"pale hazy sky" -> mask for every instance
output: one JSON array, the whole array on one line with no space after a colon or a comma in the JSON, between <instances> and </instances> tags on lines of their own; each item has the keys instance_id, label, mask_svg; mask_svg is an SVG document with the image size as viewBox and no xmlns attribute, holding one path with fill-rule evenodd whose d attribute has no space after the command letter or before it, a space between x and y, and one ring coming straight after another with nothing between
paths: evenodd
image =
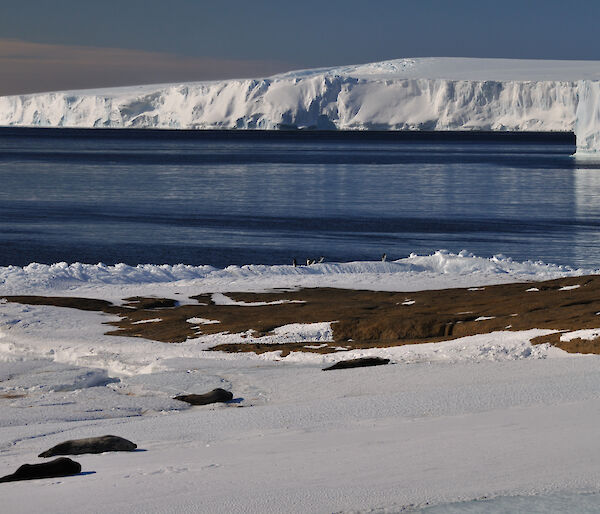
<instances>
[{"instance_id":1,"label":"pale hazy sky","mask_svg":"<svg viewBox=\"0 0 600 514\"><path fill-rule=\"evenodd\" d=\"M296 0L292 1L230 0L223 2L195 0L0 0L0 95L49 90L267 75L296 68L358 63L403 57L428 56L500 57L562 59L600 59L600 46L596 42L597 23L600 18L600 2L593 0L491 0Z\"/></svg>"}]
</instances>

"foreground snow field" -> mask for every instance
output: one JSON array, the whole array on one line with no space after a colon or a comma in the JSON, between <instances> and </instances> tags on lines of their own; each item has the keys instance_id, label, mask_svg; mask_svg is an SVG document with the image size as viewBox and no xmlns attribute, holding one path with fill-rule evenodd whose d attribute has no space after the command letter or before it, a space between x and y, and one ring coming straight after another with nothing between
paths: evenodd
<instances>
[{"instance_id":1,"label":"foreground snow field","mask_svg":"<svg viewBox=\"0 0 600 514\"><path fill-rule=\"evenodd\" d=\"M0 98L0 126L77 127L134 127L176 129L294 129L310 128L348 130L482 130L505 131L575 131L577 139L577 156L600 152L599 98L600 61L565 61L449 58L409 58L367 64L290 72L268 78L173 84L33 94Z\"/></svg>"},{"instance_id":2,"label":"foreground snow field","mask_svg":"<svg viewBox=\"0 0 600 514\"><path fill-rule=\"evenodd\" d=\"M480 498L539 495L540 502L589 497L578 494L600 492L600 449L597 443L597 427L600 420L600 357L569 354L548 345L531 346L528 340L546 331L499 332L438 343L320 355L295 352L282 360L277 352L233 354L204 351L224 335L172 344L104 335L109 315L54 307L0 303L0 465L7 475L24 462L35 463L40 452L66 439L112 434L132 439L143 452L75 456L83 467L83 476L2 485L3 512L395 512L460 501L472 502ZM530 262L519 263L500 257L490 259L439 252L386 263L369 262L304 266L250 266L226 268L175 266L34 265L0 269L0 294L36 294L82 296L120 301L131 295L157 295L190 302L188 296L204 292L253 291L282 287L329 286L407 291L555 278L595 272ZM233 391L233 402L194 408L172 399L176 394L205 392L217 386ZM393 360L389 366L322 372L323 365L343 358L376 354ZM288 326L289 336L301 337L307 327ZM324 338L327 327L318 327Z\"/></svg>"},{"instance_id":3,"label":"foreground snow field","mask_svg":"<svg viewBox=\"0 0 600 514\"><path fill-rule=\"evenodd\" d=\"M4 512L273 512L398 511L405 507L502 495L599 490L597 430L600 413L598 359L575 357L565 359L528 360L472 364L423 364L387 366L325 373L315 366L284 367L266 364L243 367L204 366L198 372L223 374L244 399L239 405L197 407L182 413L147 414L141 417L69 422L42 422L25 426L2 428L2 466L11 471L21 463L37 461L34 455L65 439L111 433L136 441L143 452L78 456L86 476L2 485Z\"/></svg>"}]
</instances>

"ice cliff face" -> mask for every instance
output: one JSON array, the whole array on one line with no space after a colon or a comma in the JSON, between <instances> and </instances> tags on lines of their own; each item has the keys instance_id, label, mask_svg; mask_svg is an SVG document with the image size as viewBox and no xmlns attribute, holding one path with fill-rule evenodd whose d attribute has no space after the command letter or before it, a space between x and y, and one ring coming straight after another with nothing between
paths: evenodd
<instances>
[{"instance_id":1,"label":"ice cliff face","mask_svg":"<svg viewBox=\"0 0 600 514\"><path fill-rule=\"evenodd\" d=\"M426 59L403 59L363 65L292 72L267 78L47 93L0 98L0 126L88 127L144 127L178 129L263 129L308 128L355 130L500 130L523 131L576 131L579 153L600 152L600 62L539 61L430 58Z\"/></svg>"},{"instance_id":2,"label":"ice cliff face","mask_svg":"<svg viewBox=\"0 0 600 514\"><path fill-rule=\"evenodd\" d=\"M578 102L576 116L575 132L577 141L577 157L597 156L600 156L600 82L596 81L580 81L578 84Z\"/></svg>"}]
</instances>

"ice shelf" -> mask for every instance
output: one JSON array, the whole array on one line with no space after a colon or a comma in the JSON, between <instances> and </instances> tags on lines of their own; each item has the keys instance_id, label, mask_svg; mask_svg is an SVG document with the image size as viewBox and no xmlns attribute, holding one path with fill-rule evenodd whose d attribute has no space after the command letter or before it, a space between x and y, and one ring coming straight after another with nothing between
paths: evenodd
<instances>
[{"instance_id":1,"label":"ice shelf","mask_svg":"<svg viewBox=\"0 0 600 514\"><path fill-rule=\"evenodd\" d=\"M0 97L0 126L148 128L179 129L268 129L411 130L553 131L576 132L578 157L600 155L600 62L490 59L419 58L395 60L352 66L296 71L259 79L245 79L56 92Z\"/></svg>"}]
</instances>

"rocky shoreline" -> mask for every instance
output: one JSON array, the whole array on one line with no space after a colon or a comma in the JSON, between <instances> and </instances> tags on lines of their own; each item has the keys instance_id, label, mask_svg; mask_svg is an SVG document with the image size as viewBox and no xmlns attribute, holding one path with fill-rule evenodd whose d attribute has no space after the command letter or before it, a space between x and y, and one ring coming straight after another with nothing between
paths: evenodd
<instances>
[{"instance_id":1,"label":"rocky shoreline","mask_svg":"<svg viewBox=\"0 0 600 514\"><path fill-rule=\"evenodd\" d=\"M406 293L326 288L315 288L254 293L229 293L225 295L204 294L191 297L197 304L181 304L170 298L136 297L126 298L120 306L107 301L84 298L37 296L4 296L5 301L34 305L47 305L101 312L119 316L119 320L106 323L116 328L106 333L115 336L130 336L168 343L178 343L206 334L252 334L252 342L217 344L210 350L232 352L252 352L281 351L282 357L293 351L328 353L359 349L445 341L471 335L507 330L550 329L556 333L532 339L533 344L550 343L568 352L600 354L600 333L594 336L593 329L600 327L600 276L590 275L546 281ZM278 327L294 323L306 324L330 321L333 335L332 341L315 343L308 341L277 343L262 343L256 339L270 334ZM563 334L580 330L592 330L592 334Z\"/></svg>"}]
</instances>

